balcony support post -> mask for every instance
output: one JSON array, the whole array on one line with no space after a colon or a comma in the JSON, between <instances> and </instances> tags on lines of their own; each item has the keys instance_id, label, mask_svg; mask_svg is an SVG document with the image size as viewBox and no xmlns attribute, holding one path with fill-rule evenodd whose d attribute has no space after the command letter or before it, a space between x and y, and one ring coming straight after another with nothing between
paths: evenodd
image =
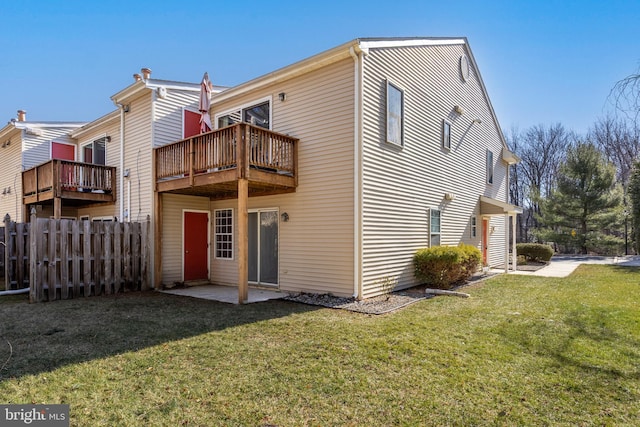
<instances>
[{"instance_id":1,"label":"balcony support post","mask_svg":"<svg viewBox=\"0 0 640 427\"><path fill-rule=\"evenodd\" d=\"M163 195L155 190L154 195L155 199L154 226L154 261L153 284L154 289L158 290L162 289L162 248L163 216Z\"/></svg>"},{"instance_id":2,"label":"balcony support post","mask_svg":"<svg viewBox=\"0 0 640 427\"><path fill-rule=\"evenodd\" d=\"M60 219L62 215L62 201L61 197L54 197L53 202L54 200L54 219Z\"/></svg>"},{"instance_id":3,"label":"balcony support post","mask_svg":"<svg viewBox=\"0 0 640 427\"><path fill-rule=\"evenodd\" d=\"M237 183L238 187L237 225L238 239L238 300L239 304L243 304L247 302L248 296L248 180L245 178L240 178Z\"/></svg>"}]
</instances>

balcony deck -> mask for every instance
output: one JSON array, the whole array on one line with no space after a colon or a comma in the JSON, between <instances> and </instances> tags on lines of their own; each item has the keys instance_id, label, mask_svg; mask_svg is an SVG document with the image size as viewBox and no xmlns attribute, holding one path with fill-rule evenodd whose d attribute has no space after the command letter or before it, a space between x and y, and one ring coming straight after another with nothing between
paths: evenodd
<instances>
[{"instance_id":1,"label":"balcony deck","mask_svg":"<svg viewBox=\"0 0 640 427\"><path fill-rule=\"evenodd\" d=\"M22 172L23 205L28 205L38 203L52 203L56 200L64 200L66 206L83 206L98 203L112 203L116 201L116 168L108 166L54 159Z\"/></svg>"},{"instance_id":2,"label":"balcony deck","mask_svg":"<svg viewBox=\"0 0 640 427\"><path fill-rule=\"evenodd\" d=\"M249 197L254 196L292 192L297 188L297 158L298 140L294 138L245 123L241 123L202 134L154 149L155 162L156 190L160 193L166 192L210 197L212 199L228 199L237 197L237 181L245 178L248 182Z\"/></svg>"}]
</instances>

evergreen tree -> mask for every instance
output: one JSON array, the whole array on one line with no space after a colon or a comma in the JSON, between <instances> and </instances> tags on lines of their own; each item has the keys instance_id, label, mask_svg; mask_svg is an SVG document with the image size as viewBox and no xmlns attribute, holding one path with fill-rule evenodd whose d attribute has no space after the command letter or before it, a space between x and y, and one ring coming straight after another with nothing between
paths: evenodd
<instances>
[{"instance_id":1,"label":"evergreen tree","mask_svg":"<svg viewBox=\"0 0 640 427\"><path fill-rule=\"evenodd\" d=\"M559 168L556 187L543 202L543 212L542 221L545 227L540 237L544 240L552 240L568 249L576 249L585 254L591 251L598 252L615 252L622 246L622 239L614 235L620 230L622 217L621 190L620 186L615 184L615 166L607 161L595 145L589 142L578 142L568 150L566 158Z\"/></svg>"}]
</instances>

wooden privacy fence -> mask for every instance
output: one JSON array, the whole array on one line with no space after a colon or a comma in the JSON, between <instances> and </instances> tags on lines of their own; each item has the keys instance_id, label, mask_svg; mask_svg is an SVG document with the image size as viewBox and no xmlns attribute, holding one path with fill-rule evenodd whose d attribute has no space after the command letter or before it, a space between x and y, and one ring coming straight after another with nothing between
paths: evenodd
<instances>
[{"instance_id":1,"label":"wooden privacy fence","mask_svg":"<svg viewBox=\"0 0 640 427\"><path fill-rule=\"evenodd\" d=\"M150 218L145 222L96 222L60 219L37 218L33 209L29 223L16 223L5 217L4 238L6 242L5 255L5 285L7 290L29 288L30 303L83 296L108 295L131 290L149 290L151 282Z\"/></svg>"}]
</instances>

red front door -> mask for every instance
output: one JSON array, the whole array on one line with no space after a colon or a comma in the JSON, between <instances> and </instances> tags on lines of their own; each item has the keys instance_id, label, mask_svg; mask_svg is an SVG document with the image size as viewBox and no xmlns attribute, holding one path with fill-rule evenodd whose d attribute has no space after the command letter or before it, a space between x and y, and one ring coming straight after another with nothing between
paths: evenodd
<instances>
[{"instance_id":1,"label":"red front door","mask_svg":"<svg viewBox=\"0 0 640 427\"><path fill-rule=\"evenodd\" d=\"M184 281L201 280L208 280L208 228L209 214L205 212L184 212Z\"/></svg>"}]
</instances>

